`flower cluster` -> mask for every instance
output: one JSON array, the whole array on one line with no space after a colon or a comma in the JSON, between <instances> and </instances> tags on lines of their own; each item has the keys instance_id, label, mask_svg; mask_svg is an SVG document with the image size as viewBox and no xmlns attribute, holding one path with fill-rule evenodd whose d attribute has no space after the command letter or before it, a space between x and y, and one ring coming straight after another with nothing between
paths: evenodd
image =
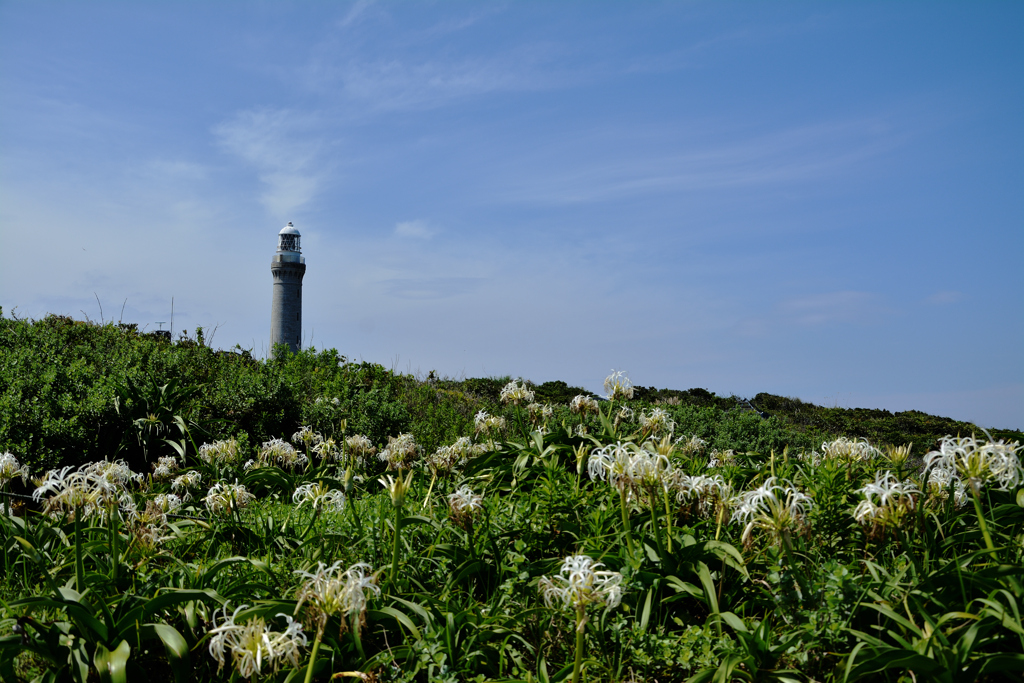
<instances>
[{"instance_id":1,"label":"flower cluster","mask_svg":"<svg viewBox=\"0 0 1024 683\"><path fill-rule=\"evenodd\" d=\"M877 473L874 481L867 484L856 492L864 497L854 511L855 518L859 523L880 529L890 526L899 526L903 517L915 508L915 497L922 493L912 482L901 482L888 471Z\"/></svg>"},{"instance_id":2,"label":"flower cluster","mask_svg":"<svg viewBox=\"0 0 1024 683\"><path fill-rule=\"evenodd\" d=\"M299 508L308 503L316 512L325 509L337 512L343 509L345 502L345 495L341 490L331 489L322 482L311 482L299 486L293 494L292 500Z\"/></svg>"},{"instance_id":3,"label":"flower cluster","mask_svg":"<svg viewBox=\"0 0 1024 683\"><path fill-rule=\"evenodd\" d=\"M172 491L180 491L184 492L184 500L189 499L188 489L198 488L201 484L202 480L202 476L200 472L195 470L191 470L174 478L171 485Z\"/></svg>"},{"instance_id":4,"label":"flower cluster","mask_svg":"<svg viewBox=\"0 0 1024 683\"><path fill-rule=\"evenodd\" d=\"M476 414L474 419L476 432L485 435L492 435L500 432L504 430L506 426L506 422L504 418L499 416L493 416L482 410Z\"/></svg>"},{"instance_id":5,"label":"flower cluster","mask_svg":"<svg viewBox=\"0 0 1024 683\"><path fill-rule=\"evenodd\" d=\"M529 389L525 381L520 385L516 380L512 380L503 388L500 394L500 401L505 404L510 403L517 406L523 403L532 403L535 393Z\"/></svg>"},{"instance_id":6,"label":"flower cluster","mask_svg":"<svg viewBox=\"0 0 1024 683\"><path fill-rule=\"evenodd\" d=\"M616 371L613 369L610 374L604 381L604 389L609 400L613 401L621 399L632 399L634 394L634 388L630 380L624 371Z\"/></svg>"},{"instance_id":7,"label":"flower cluster","mask_svg":"<svg viewBox=\"0 0 1024 683\"><path fill-rule=\"evenodd\" d=\"M479 494L475 494L468 485L464 485L448 496L449 507L454 520L461 525L464 525L470 521L475 513L482 509L483 496Z\"/></svg>"},{"instance_id":8,"label":"flower cluster","mask_svg":"<svg viewBox=\"0 0 1024 683\"><path fill-rule=\"evenodd\" d=\"M822 453L814 451L802 457L811 461L812 465L817 466L824 462L836 462L845 464L859 462L866 462L881 456L881 451L872 445L865 439L856 440L841 436L833 441L822 442Z\"/></svg>"},{"instance_id":9,"label":"flower cluster","mask_svg":"<svg viewBox=\"0 0 1024 683\"><path fill-rule=\"evenodd\" d=\"M348 452L359 462L365 465L367 459L375 454L377 450L368 437L361 435L354 435L345 439L345 445Z\"/></svg>"},{"instance_id":10,"label":"flower cluster","mask_svg":"<svg viewBox=\"0 0 1024 683\"><path fill-rule=\"evenodd\" d=\"M6 486L8 482L16 478L21 478L24 484L29 476L29 468L25 465L21 465L15 456L9 452L5 452L0 457L0 488Z\"/></svg>"},{"instance_id":11,"label":"flower cluster","mask_svg":"<svg viewBox=\"0 0 1024 683\"><path fill-rule=\"evenodd\" d=\"M677 492L676 497L677 501L690 506L705 515L716 509L725 509L730 505L732 498L732 488L721 475L688 475L680 471L676 476L673 487Z\"/></svg>"},{"instance_id":12,"label":"flower cluster","mask_svg":"<svg viewBox=\"0 0 1024 683\"><path fill-rule=\"evenodd\" d=\"M320 442L315 444L312 448L312 452L322 459L327 458L339 460L341 456L337 442L332 438L323 438Z\"/></svg>"},{"instance_id":13,"label":"flower cluster","mask_svg":"<svg viewBox=\"0 0 1024 683\"><path fill-rule=\"evenodd\" d=\"M427 458L426 463L431 472L436 476L450 472L456 467L464 466L471 458L481 454L485 449L481 444L473 444L469 437L460 437L456 442L450 445L441 447L433 454Z\"/></svg>"},{"instance_id":14,"label":"flower cluster","mask_svg":"<svg viewBox=\"0 0 1024 683\"><path fill-rule=\"evenodd\" d=\"M695 435L687 437L681 437L675 441L674 447L683 455L688 456L698 455L703 452L707 445L707 441Z\"/></svg>"},{"instance_id":15,"label":"flower cluster","mask_svg":"<svg viewBox=\"0 0 1024 683\"><path fill-rule=\"evenodd\" d=\"M59 514L78 510L85 518L98 513L113 511L123 504L131 505L131 497L128 491L128 483L141 481L142 476L131 471L123 461L99 461L76 468L68 466L59 471L51 469L32 495L38 503L48 493L52 494L46 501L44 509L47 514Z\"/></svg>"},{"instance_id":16,"label":"flower cluster","mask_svg":"<svg viewBox=\"0 0 1024 683\"><path fill-rule=\"evenodd\" d=\"M307 645L307 639L299 622L284 614L274 615L285 619L287 626L283 632L273 631L262 617L254 617L243 623L237 623L238 613L248 605L240 605L229 618L225 606L221 625L210 630L209 652L218 663L218 671L224 667L227 653L231 655L233 664L240 676L250 678L262 672L264 665L269 665L276 672L281 662L286 661L296 668L300 662L300 649ZM215 612L213 622L217 621Z\"/></svg>"},{"instance_id":17,"label":"flower cluster","mask_svg":"<svg viewBox=\"0 0 1024 683\"><path fill-rule=\"evenodd\" d=\"M983 442L972 437L959 438L946 436L941 441L939 450L930 452L925 457L925 466L927 471L945 470L967 482L975 495L984 487L993 484L1000 490L1011 490L1020 485L1024 479L1024 470L1021 465L1020 454L1022 447L1018 442L1007 443L1002 440Z\"/></svg>"},{"instance_id":18,"label":"flower cluster","mask_svg":"<svg viewBox=\"0 0 1024 683\"><path fill-rule=\"evenodd\" d=\"M655 407L648 413L641 414L639 421L642 428L648 434L658 434L660 433L673 434L676 425L669 415L664 409Z\"/></svg>"},{"instance_id":19,"label":"flower cluster","mask_svg":"<svg viewBox=\"0 0 1024 683\"><path fill-rule=\"evenodd\" d=\"M306 425L301 427L299 431L295 432L291 437L291 441L296 444L300 444L308 450L323 442L324 438L321 434L313 430L310 426Z\"/></svg>"},{"instance_id":20,"label":"flower cluster","mask_svg":"<svg viewBox=\"0 0 1024 683\"><path fill-rule=\"evenodd\" d=\"M238 442L234 437L227 440L222 440L204 444L199 448L198 457L205 462L216 467L223 466L232 466L240 463L243 455L239 448Z\"/></svg>"},{"instance_id":21,"label":"flower cluster","mask_svg":"<svg viewBox=\"0 0 1024 683\"><path fill-rule=\"evenodd\" d=\"M742 493L733 500L735 508L732 520L747 523L741 538L745 543L749 543L754 530L759 529L767 533L776 543L782 543L787 541L792 532L799 530L803 524L803 518L812 506L812 499L785 481L777 483L775 477L768 477L760 488Z\"/></svg>"},{"instance_id":22,"label":"flower cluster","mask_svg":"<svg viewBox=\"0 0 1024 683\"><path fill-rule=\"evenodd\" d=\"M175 472L178 471L179 467L177 460L174 456L169 456L165 457L159 457L153 468L153 479L156 481L165 481L173 477Z\"/></svg>"},{"instance_id":23,"label":"flower cluster","mask_svg":"<svg viewBox=\"0 0 1024 683\"><path fill-rule=\"evenodd\" d=\"M298 467L304 467L308 462L308 457L304 454L299 452L289 443L281 439L276 438L262 443L257 459L248 461L245 466L246 470L274 465L286 469L294 469Z\"/></svg>"},{"instance_id":24,"label":"flower cluster","mask_svg":"<svg viewBox=\"0 0 1024 683\"><path fill-rule=\"evenodd\" d=\"M597 414L599 410L598 402L593 398L583 395L576 395L570 402L569 407L571 412L583 415L590 413Z\"/></svg>"},{"instance_id":25,"label":"flower cluster","mask_svg":"<svg viewBox=\"0 0 1024 683\"><path fill-rule=\"evenodd\" d=\"M585 555L573 555L565 558L558 575L551 577L542 577L539 582L539 589L547 606L559 606L576 610L578 614L577 630L582 630L586 620L584 611L587 606L603 604L610 608L617 606L621 600L623 576L618 572L597 569L603 564Z\"/></svg>"},{"instance_id":26,"label":"flower cluster","mask_svg":"<svg viewBox=\"0 0 1024 683\"><path fill-rule=\"evenodd\" d=\"M305 603L313 613L313 619L322 627L330 616L337 614L345 615L362 614L367 606L367 592L379 597L381 590L376 584L376 578L371 572L371 565L364 563L358 563L343 571L340 560L329 567L322 563L318 563L316 570L312 572L298 570L294 572L307 580L298 591L295 613L296 615Z\"/></svg>"},{"instance_id":27,"label":"flower cluster","mask_svg":"<svg viewBox=\"0 0 1024 683\"><path fill-rule=\"evenodd\" d=\"M415 462L421 448L411 433L404 433L396 437L389 437L388 444L376 457L385 462L389 470L398 469L407 469Z\"/></svg>"},{"instance_id":28,"label":"flower cluster","mask_svg":"<svg viewBox=\"0 0 1024 683\"><path fill-rule=\"evenodd\" d=\"M244 485L220 482L210 488L204 499L205 506L213 514L227 514L246 507L255 499L254 495L247 491Z\"/></svg>"},{"instance_id":29,"label":"flower cluster","mask_svg":"<svg viewBox=\"0 0 1024 683\"><path fill-rule=\"evenodd\" d=\"M536 424L538 422L550 419L553 415L553 407L550 405L533 402L526 406L532 422Z\"/></svg>"}]
</instances>

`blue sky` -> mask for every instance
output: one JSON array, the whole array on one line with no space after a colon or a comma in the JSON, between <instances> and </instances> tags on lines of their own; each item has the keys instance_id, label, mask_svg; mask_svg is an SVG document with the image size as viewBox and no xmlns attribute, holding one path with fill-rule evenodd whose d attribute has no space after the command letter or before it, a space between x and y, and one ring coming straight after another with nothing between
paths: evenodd
<instances>
[{"instance_id":1,"label":"blue sky","mask_svg":"<svg viewBox=\"0 0 1024 683\"><path fill-rule=\"evenodd\" d=\"M612 368L626 370L635 384L750 396L762 390L828 405L919 410L1002 428L1024 428L1024 40L1024 5L1017 3L379 3L4 2L0 14L0 306L25 318L57 313L112 317L155 329L174 303L176 329L216 328L213 345L267 351L271 287L269 264L279 229L290 220L301 230L307 265L303 318L306 343L407 372L559 379L596 390Z\"/></svg>"}]
</instances>

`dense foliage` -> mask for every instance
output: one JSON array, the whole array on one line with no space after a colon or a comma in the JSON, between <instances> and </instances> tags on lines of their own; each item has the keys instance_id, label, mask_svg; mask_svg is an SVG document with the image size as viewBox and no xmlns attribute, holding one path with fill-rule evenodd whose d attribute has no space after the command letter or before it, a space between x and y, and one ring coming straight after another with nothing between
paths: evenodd
<instances>
[{"instance_id":1,"label":"dense foliage","mask_svg":"<svg viewBox=\"0 0 1024 683\"><path fill-rule=\"evenodd\" d=\"M507 378L420 380L319 350L263 361L206 347L201 331L171 343L123 329L52 317L37 322L0 318L0 489L11 494L0 518L0 679L15 681L125 681L142 676L176 681L236 678L308 682L343 677L380 681L904 681L1019 680L1024 667L1024 479L1020 446L963 424L915 413L832 410L764 394L747 401L696 389L683 392L635 388L621 372L608 377L608 401L556 382L536 386Z\"/></svg>"}]
</instances>

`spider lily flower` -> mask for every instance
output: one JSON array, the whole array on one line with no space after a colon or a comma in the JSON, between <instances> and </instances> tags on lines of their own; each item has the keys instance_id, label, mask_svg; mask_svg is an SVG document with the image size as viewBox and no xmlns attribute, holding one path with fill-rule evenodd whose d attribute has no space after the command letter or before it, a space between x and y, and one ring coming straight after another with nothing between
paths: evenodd
<instances>
[{"instance_id":1,"label":"spider lily flower","mask_svg":"<svg viewBox=\"0 0 1024 683\"><path fill-rule=\"evenodd\" d=\"M553 409L551 405L532 402L527 405L526 407L532 422L536 423L550 419L553 415Z\"/></svg>"},{"instance_id":2,"label":"spider lily flower","mask_svg":"<svg viewBox=\"0 0 1024 683\"><path fill-rule=\"evenodd\" d=\"M942 467L937 466L927 471L926 489L931 499L941 501L947 501L951 495L955 506L960 507L966 505L967 501L966 487L962 479L953 471Z\"/></svg>"},{"instance_id":3,"label":"spider lily flower","mask_svg":"<svg viewBox=\"0 0 1024 683\"><path fill-rule=\"evenodd\" d=\"M220 482L210 488L204 500L205 507L213 514L229 514L234 511L247 507L256 498L243 485L236 483L232 484Z\"/></svg>"},{"instance_id":4,"label":"spider lily flower","mask_svg":"<svg viewBox=\"0 0 1024 683\"><path fill-rule=\"evenodd\" d=\"M630 459L628 477L630 485L637 490L643 490L652 493L657 490L670 490L674 481L674 468L666 455L642 448L635 451Z\"/></svg>"},{"instance_id":5,"label":"spider lily flower","mask_svg":"<svg viewBox=\"0 0 1024 683\"><path fill-rule=\"evenodd\" d=\"M236 465L242 460L242 454L239 449L237 439L231 438L227 440L221 440L210 443L205 443L199 448L198 457L208 464L215 466L225 466Z\"/></svg>"},{"instance_id":6,"label":"spider lily flower","mask_svg":"<svg viewBox=\"0 0 1024 683\"><path fill-rule=\"evenodd\" d=\"M433 475L437 476L441 474L451 472L454 468L463 466L472 458L483 452L483 447L472 443L469 437L460 437L455 443L438 448L433 455L428 457L426 463Z\"/></svg>"},{"instance_id":7,"label":"spider lily flower","mask_svg":"<svg viewBox=\"0 0 1024 683\"><path fill-rule=\"evenodd\" d=\"M529 389L525 381L520 385L516 380L512 380L503 388L500 394L500 401L504 404L510 403L517 406L523 403L529 403L533 401L535 393Z\"/></svg>"},{"instance_id":8,"label":"spider lily flower","mask_svg":"<svg viewBox=\"0 0 1024 683\"><path fill-rule=\"evenodd\" d=\"M240 676L247 678L262 673L264 666L270 666L275 673L283 660L295 667L299 666L300 649L308 645L301 624L285 613L274 615L286 620L287 625L284 632L272 631L262 617L254 617L241 624L237 622L238 613L248 605L240 605L229 618L225 606L222 624L210 630L209 652L218 663L218 673L226 663L226 655L230 654L234 666ZM215 611L213 621L217 621Z\"/></svg>"},{"instance_id":9,"label":"spider lily flower","mask_svg":"<svg viewBox=\"0 0 1024 683\"><path fill-rule=\"evenodd\" d=\"M325 438L313 446L311 450L318 457L322 459L327 458L338 460L340 459L340 453L337 442L332 438Z\"/></svg>"},{"instance_id":10,"label":"spider lily flower","mask_svg":"<svg viewBox=\"0 0 1024 683\"><path fill-rule=\"evenodd\" d=\"M475 415L474 419L476 432L485 435L491 435L503 431L506 426L506 422L504 418L499 416L493 416L482 410Z\"/></svg>"},{"instance_id":11,"label":"spider lily flower","mask_svg":"<svg viewBox=\"0 0 1024 683\"><path fill-rule=\"evenodd\" d=\"M673 488L677 491L676 498L679 503L696 506L702 513L707 514L713 509L729 504L732 498L732 488L721 475L688 475L679 471L676 477Z\"/></svg>"},{"instance_id":12,"label":"spider lily flower","mask_svg":"<svg viewBox=\"0 0 1024 683\"><path fill-rule=\"evenodd\" d=\"M922 493L912 482L901 482L893 476L892 472L886 471L877 473L874 481L867 484L856 492L864 497L854 511L854 517L860 524L883 528L889 526L898 526L903 517L914 509L916 496Z\"/></svg>"},{"instance_id":13,"label":"spider lily flower","mask_svg":"<svg viewBox=\"0 0 1024 683\"><path fill-rule=\"evenodd\" d=\"M703 452L707 445L707 441L695 435L687 437L681 437L675 441L674 446L681 454L688 456L698 455Z\"/></svg>"},{"instance_id":14,"label":"spider lily flower","mask_svg":"<svg viewBox=\"0 0 1024 683\"><path fill-rule=\"evenodd\" d=\"M377 450L368 437L361 435L355 435L345 439L345 445L349 453L359 462L365 464L367 459L375 454Z\"/></svg>"},{"instance_id":15,"label":"spider lily flower","mask_svg":"<svg viewBox=\"0 0 1024 683\"><path fill-rule=\"evenodd\" d=\"M126 516L128 529L140 545L150 548L155 547L171 536L168 533L166 512L158 500L154 499L147 502L146 508L141 512L132 504Z\"/></svg>"},{"instance_id":16,"label":"spider lily flower","mask_svg":"<svg viewBox=\"0 0 1024 683\"><path fill-rule=\"evenodd\" d=\"M1021 446L1018 442L1008 443L1001 440L996 442L982 442L972 437L957 438L946 435L941 441L939 450L930 452L925 457L925 470L930 471L937 468L954 473L969 485L974 495L978 494L983 487L994 484L998 490L1010 490L1019 486L1024 478L1024 472L1020 459Z\"/></svg>"},{"instance_id":17,"label":"spider lily flower","mask_svg":"<svg viewBox=\"0 0 1024 683\"><path fill-rule=\"evenodd\" d=\"M414 463L421 449L412 434L405 433L395 437L390 437L387 446L376 456L387 464L389 470L398 469L407 469Z\"/></svg>"},{"instance_id":18,"label":"spider lily flower","mask_svg":"<svg viewBox=\"0 0 1024 683\"><path fill-rule=\"evenodd\" d=\"M601 448L596 448L592 450L587 463L587 472L592 480L599 479L604 480L621 492L627 491L632 486L632 464L633 452L629 444L622 442L617 442Z\"/></svg>"},{"instance_id":19,"label":"spider lily flower","mask_svg":"<svg viewBox=\"0 0 1024 683\"><path fill-rule=\"evenodd\" d=\"M330 616L338 614L347 616L362 615L366 610L369 594L379 596L382 590L376 583L376 576L371 573L371 565L364 563L357 563L342 572L340 560L329 567L322 563L318 563L316 570L312 572L297 570L293 572L306 580L299 590L295 611L297 615L304 604L310 607L315 621L322 627Z\"/></svg>"},{"instance_id":20,"label":"spider lily flower","mask_svg":"<svg viewBox=\"0 0 1024 683\"><path fill-rule=\"evenodd\" d=\"M822 453L813 451L803 457L808 460L816 467L823 462L837 462L846 464L859 462L863 463L882 456L882 453L865 439L858 440L840 437L833 441L822 442Z\"/></svg>"},{"instance_id":21,"label":"spider lily flower","mask_svg":"<svg viewBox=\"0 0 1024 683\"><path fill-rule=\"evenodd\" d=\"M307 425L304 425L296 432L291 436L291 441L296 444L300 444L308 448L310 448L322 442L325 438L320 434Z\"/></svg>"},{"instance_id":22,"label":"spider lily flower","mask_svg":"<svg viewBox=\"0 0 1024 683\"><path fill-rule=\"evenodd\" d=\"M411 486L414 470L410 470L404 480L400 475L397 480L389 475L378 479L379 483L389 492L394 509L402 509Z\"/></svg>"},{"instance_id":23,"label":"spider lily flower","mask_svg":"<svg viewBox=\"0 0 1024 683\"><path fill-rule=\"evenodd\" d=\"M154 467L152 476L155 481L165 481L175 475L174 472L178 471L179 467L177 460L174 456L159 457Z\"/></svg>"},{"instance_id":24,"label":"spider lily flower","mask_svg":"<svg viewBox=\"0 0 1024 683\"><path fill-rule=\"evenodd\" d=\"M479 494L475 494L468 485L464 485L448 496L448 501L452 516L455 520L461 523L471 520L474 514L482 509L483 496Z\"/></svg>"},{"instance_id":25,"label":"spider lily flower","mask_svg":"<svg viewBox=\"0 0 1024 683\"><path fill-rule=\"evenodd\" d=\"M621 602L623 577L619 572L600 570L602 564L585 555L573 555L565 558L558 574L552 577L542 577L539 582L539 589L546 605L569 608L583 616L585 608L591 605L604 605L612 609ZM584 616L577 622L577 630L582 630L586 620Z\"/></svg>"},{"instance_id":26,"label":"spider lily flower","mask_svg":"<svg viewBox=\"0 0 1024 683\"><path fill-rule=\"evenodd\" d=\"M604 389L609 400L614 401L620 399L632 399L634 394L634 388L625 371L616 371L613 369L610 375L604 379Z\"/></svg>"},{"instance_id":27,"label":"spider lily flower","mask_svg":"<svg viewBox=\"0 0 1024 683\"><path fill-rule=\"evenodd\" d=\"M735 509L732 520L747 523L741 538L745 543L749 543L754 529L759 529L767 533L778 543L787 542L790 534L802 525L804 517L812 505L812 500L807 495L800 492L788 482L776 483L776 477L768 477L762 486L754 490L741 493L733 502Z\"/></svg>"},{"instance_id":28,"label":"spider lily flower","mask_svg":"<svg viewBox=\"0 0 1024 683\"><path fill-rule=\"evenodd\" d=\"M593 398L583 395L578 395L570 401L569 407L571 412L583 415L590 413L598 414L599 410L598 402Z\"/></svg>"},{"instance_id":29,"label":"spider lily flower","mask_svg":"<svg viewBox=\"0 0 1024 683\"><path fill-rule=\"evenodd\" d=\"M50 514L78 511L85 517L104 511L111 512L123 504L128 505L131 499L127 488L129 482L138 482L142 476L131 471L123 461L99 461L76 468L69 466L59 471L51 470L31 496L38 502L48 493L52 494L45 502L45 511Z\"/></svg>"},{"instance_id":30,"label":"spider lily flower","mask_svg":"<svg viewBox=\"0 0 1024 683\"><path fill-rule=\"evenodd\" d=\"M709 468L716 468L736 464L735 453L732 449L722 451L722 450L715 449L710 453L708 465Z\"/></svg>"},{"instance_id":31,"label":"spider lily flower","mask_svg":"<svg viewBox=\"0 0 1024 683\"><path fill-rule=\"evenodd\" d=\"M300 507L308 503L315 511L325 509L337 512L342 510L345 503L345 495L341 490L331 489L321 482L311 482L298 487L293 494L293 503Z\"/></svg>"},{"instance_id":32,"label":"spider lily flower","mask_svg":"<svg viewBox=\"0 0 1024 683\"><path fill-rule=\"evenodd\" d=\"M15 456L9 452L5 452L0 457L0 488L4 487L15 478L21 478L24 484L29 476L29 469L27 465L21 465Z\"/></svg>"},{"instance_id":33,"label":"spider lily flower","mask_svg":"<svg viewBox=\"0 0 1024 683\"><path fill-rule=\"evenodd\" d=\"M171 513L180 508L183 502L182 498L172 493L168 494L159 494L152 499L152 502L165 513Z\"/></svg>"},{"instance_id":34,"label":"spider lily flower","mask_svg":"<svg viewBox=\"0 0 1024 683\"><path fill-rule=\"evenodd\" d=\"M185 498L189 497L187 491L200 486L202 481L202 477L201 473L195 470L191 470L174 478L171 485L171 489L175 492L182 491L186 491Z\"/></svg>"},{"instance_id":35,"label":"spider lily flower","mask_svg":"<svg viewBox=\"0 0 1024 683\"><path fill-rule=\"evenodd\" d=\"M291 444L280 439L273 439L262 444L258 457L253 467L262 467L275 464L283 469L294 469L298 467L303 467L309 462L306 455L297 451Z\"/></svg>"},{"instance_id":36,"label":"spider lily flower","mask_svg":"<svg viewBox=\"0 0 1024 683\"><path fill-rule=\"evenodd\" d=\"M650 434L654 434L663 433L672 434L675 428L675 424L665 409L654 407L649 414L641 414L639 420L640 424L644 431Z\"/></svg>"}]
</instances>

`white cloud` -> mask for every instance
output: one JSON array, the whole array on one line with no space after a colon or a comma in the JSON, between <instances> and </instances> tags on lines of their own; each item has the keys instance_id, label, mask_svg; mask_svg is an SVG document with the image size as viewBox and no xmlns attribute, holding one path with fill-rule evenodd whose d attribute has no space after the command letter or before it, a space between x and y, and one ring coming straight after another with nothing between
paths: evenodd
<instances>
[{"instance_id":1,"label":"white cloud","mask_svg":"<svg viewBox=\"0 0 1024 683\"><path fill-rule=\"evenodd\" d=\"M222 147L254 168L259 178L267 187L261 198L267 209L277 217L283 219L312 200L323 184L325 171L322 167L321 152L325 144L315 131L317 122L315 116L297 113L288 109L258 108L239 112L231 119L216 126L213 131Z\"/></svg>"},{"instance_id":2,"label":"white cloud","mask_svg":"<svg viewBox=\"0 0 1024 683\"><path fill-rule=\"evenodd\" d=\"M436 232L431 229L426 221L417 219L415 220L400 222L396 224L394 232L395 236L419 239L430 239Z\"/></svg>"}]
</instances>

